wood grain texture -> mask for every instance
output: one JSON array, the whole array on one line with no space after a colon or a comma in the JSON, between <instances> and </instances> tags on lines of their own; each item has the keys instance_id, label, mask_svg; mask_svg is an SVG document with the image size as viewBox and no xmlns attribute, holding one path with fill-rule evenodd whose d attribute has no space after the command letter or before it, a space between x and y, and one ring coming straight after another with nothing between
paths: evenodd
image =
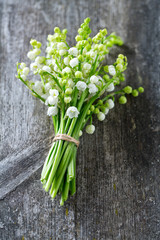
<instances>
[{"instance_id":1,"label":"wood grain texture","mask_svg":"<svg viewBox=\"0 0 160 240\"><path fill-rule=\"evenodd\" d=\"M5 240L85 240L115 240L119 239L126 240L159 240L160 236L159 175L159 133L160 127L159 123L160 113L159 103L160 97L159 78L160 46L159 42L160 36L160 5L158 0L136 0L132 1L122 0L79 0L30 0L26 1L10 0L0 0L0 97L1 101L0 114L0 130L1 138L0 155L1 159L0 164L0 239ZM117 106L110 113L105 121L101 123L94 119L96 127L96 132L94 136L90 136L84 133L78 153L77 162L77 192L74 197L70 197L64 207L59 207L59 197L52 201L42 188L39 180L42 165L53 137L53 128L50 120L46 115L46 107L31 96L26 88L15 77L16 71L15 62L20 61L27 61L26 54L29 48L29 38L36 38L44 43L48 34L53 32L54 27L67 28L69 32L68 42L74 44L74 38L78 27L84 18L89 16L92 20L91 25L94 34L100 29L106 27L110 32L114 31L124 38L124 46L113 50L109 56L111 63L120 51L127 55L129 63L127 74L127 83L136 87L143 85L146 92L137 99L129 98L127 106Z\"/></svg>"}]
</instances>

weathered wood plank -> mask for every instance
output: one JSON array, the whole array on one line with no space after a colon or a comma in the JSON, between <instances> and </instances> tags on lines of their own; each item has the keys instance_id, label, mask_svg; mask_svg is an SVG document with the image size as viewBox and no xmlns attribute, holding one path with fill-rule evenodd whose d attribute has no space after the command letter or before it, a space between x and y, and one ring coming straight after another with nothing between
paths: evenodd
<instances>
[{"instance_id":1,"label":"weathered wood plank","mask_svg":"<svg viewBox=\"0 0 160 240\"><path fill-rule=\"evenodd\" d=\"M0 0L0 94L1 101L0 122L1 141L0 152L0 174L1 178L0 187L0 239L5 240L21 239L30 240L48 239L107 240L114 239L140 240L155 240L160 238L159 215L159 177L158 173L159 165L158 145L159 141L159 118L160 114L159 105L160 92L159 71L160 52L159 37L160 19L159 21L160 6L158 0L135 1L119 0L121 1L87 0L74 1L64 0L37 0L22 1L14 0ZM16 70L15 65L16 61L26 60L26 54L29 48L29 41L32 36L45 43L46 35L52 32L55 26L69 29L69 43L74 45L74 37L80 23L89 15L92 20L91 24L94 35L100 28L107 27L110 31L115 31L124 39L124 46L113 50L110 57L111 62L120 51L128 56L129 64L126 81L136 87L142 84L145 88L145 93L137 99L129 98L126 106L116 106L104 122L100 124L95 118L96 132L94 136L84 135L81 140L81 145L78 152L77 167L77 194L69 199L64 207L59 207L59 197L53 201L43 190L39 181L41 168L53 135L52 121L45 115L46 107L31 96L22 84L15 79Z\"/></svg>"}]
</instances>

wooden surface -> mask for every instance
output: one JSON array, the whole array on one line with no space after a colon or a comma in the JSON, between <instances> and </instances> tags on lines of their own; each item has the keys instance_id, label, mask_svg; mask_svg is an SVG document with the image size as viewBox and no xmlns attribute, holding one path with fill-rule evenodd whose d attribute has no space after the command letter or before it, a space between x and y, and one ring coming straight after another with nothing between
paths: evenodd
<instances>
[{"instance_id":1,"label":"wooden surface","mask_svg":"<svg viewBox=\"0 0 160 240\"><path fill-rule=\"evenodd\" d=\"M0 154L1 158L0 165L0 240L95 240L156 240L160 239L160 233L159 178L159 162L158 147L160 125L158 121L160 117L159 102L160 98L159 79L160 47L160 7L159 0L79 0L31 0L27 1L9 0L0 0L0 97L1 101L0 114L0 127L1 139ZM95 118L96 132L93 137L86 134L82 137L77 159L77 193L74 197L70 197L64 207L59 207L59 197L52 201L42 188L39 180L42 165L53 137L53 127L50 119L46 114L46 107L31 96L26 88L15 78L17 61L27 61L26 54L29 48L29 38L36 38L44 43L48 34L53 32L55 26L68 29L69 33L68 43L74 44L74 37L81 22L88 16L92 18L91 25L94 34L100 29L106 27L110 32L115 31L124 39L124 46L113 50L110 57L111 63L120 51L128 57L129 65L127 73L127 83L136 87L143 85L146 92L138 98L128 98L128 105L122 106L117 105L104 122L100 123Z\"/></svg>"}]
</instances>

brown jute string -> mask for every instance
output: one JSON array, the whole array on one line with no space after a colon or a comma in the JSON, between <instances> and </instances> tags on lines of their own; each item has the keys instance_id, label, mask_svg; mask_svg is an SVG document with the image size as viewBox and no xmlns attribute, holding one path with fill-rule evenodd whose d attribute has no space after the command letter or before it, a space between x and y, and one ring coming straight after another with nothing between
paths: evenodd
<instances>
[{"instance_id":1,"label":"brown jute string","mask_svg":"<svg viewBox=\"0 0 160 240\"><path fill-rule=\"evenodd\" d=\"M53 141L61 140L65 140L66 141L75 143L77 147L79 147L80 142L74 138L68 135L64 134L58 134L54 137Z\"/></svg>"}]
</instances>

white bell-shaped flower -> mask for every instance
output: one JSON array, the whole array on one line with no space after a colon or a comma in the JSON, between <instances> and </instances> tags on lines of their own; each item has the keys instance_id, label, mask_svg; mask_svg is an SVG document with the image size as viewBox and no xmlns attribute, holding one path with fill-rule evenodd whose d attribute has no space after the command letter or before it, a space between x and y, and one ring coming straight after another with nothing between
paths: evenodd
<instances>
[{"instance_id":1,"label":"white bell-shaped flower","mask_svg":"<svg viewBox=\"0 0 160 240\"><path fill-rule=\"evenodd\" d=\"M107 104L108 102L108 108L111 109L113 108L115 104L114 103L112 99L108 99Z\"/></svg>"},{"instance_id":2,"label":"white bell-shaped flower","mask_svg":"<svg viewBox=\"0 0 160 240\"><path fill-rule=\"evenodd\" d=\"M80 91L84 91L87 87L86 83L82 81L78 81L76 85L77 89Z\"/></svg>"},{"instance_id":3,"label":"white bell-shaped flower","mask_svg":"<svg viewBox=\"0 0 160 240\"><path fill-rule=\"evenodd\" d=\"M63 73L70 73L71 71L72 70L68 67L67 67L63 69L62 72Z\"/></svg>"},{"instance_id":4,"label":"white bell-shaped flower","mask_svg":"<svg viewBox=\"0 0 160 240\"><path fill-rule=\"evenodd\" d=\"M115 67L113 65L109 65L111 66L108 66L108 70L110 75L114 76L116 73Z\"/></svg>"},{"instance_id":5,"label":"white bell-shaped flower","mask_svg":"<svg viewBox=\"0 0 160 240\"><path fill-rule=\"evenodd\" d=\"M50 73L51 72L51 68L48 66L44 66L43 65L42 70Z\"/></svg>"},{"instance_id":6,"label":"white bell-shaped flower","mask_svg":"<svg viewBox=\"0 0 160 240\"><path fill-rule=\"evenodd\" d=\"M46 104L55 105L57 105L58 101L58 97L49 96L46 101L47 101Z\"/></svg>"},{"instance_id":7,"label":"white bell-shaped flower","mask_svg":"<svg viewBox=\"0 0 160 240\"><path fill-rule=\"evenodd\" d=\"M76 119L78 117L79 113L78 109L76 107L72 106L68 108L66 113L66 117L67 116L72 119L73 118L75 117Z\"/></svg>"},{"instance_id":8,"label":"white bell-shaped flower","mask_svg":"<svg viewBox=\"0 0 160 240\"><path fill-rule=\"evenodd\" d=\"M65 65L69 65L70 59L69 57L65 57L64 59L64 63Z\"/></svg>"},{"instance_id":9,"label":"white bell-shaped flower","mask_svg":"<svg viewBox=\"0 0 160 240\"><path fill-rule=\"evenodd\" d=\"M91 83L89 84L88 85L90 95L91 94L95 94L98 90L98 89L95 84Z\"/></svg>"},{"instance_id":10,"label":"white bell-shaped flower","mask_svg":"<svg viewBox=\"0 0 160 240\"><path fill-rule=\"evenodd\" d=\"M23 68L23 73L24 75L28 75L29 71L29 69L30 68L27 67Z\"/></svg>"},{"instance_id":11,"label":"white bell-shaped flower","mask_svg":"<svg viewBox=\"0 0 160 240\"><path fill-rule=\"evenodd\" d=\"M30 51L27 53L27 57L31 60L35 60L36 56L35 52L34 51Z\"/></svg>"},{"instance_id":12,"label":"white bell-shaped flower","mask_svg":"<svg viewBox=\"0 0 160 240\"><path fill-rule=\"evenodd\" d=\"M114 84L112 83L107 87L106 91L109 92L110 92L114 90Z\"/></svg>"},{"instance_id":13,"label":"white bell-shaped flower","mask_svg":"<svg viewBox=\"0 0 160 240\"><path fill-rule=\"evenodd\" d=\"M103 112L99 112L97 115L99 121L103 121L105 118L105 114Z\"/></svg>"},{"instance_id":14,"label":"white bell-shaped flower","mask_svg":"<svg viewBox=\"0 0 160 240\"><path fill-rule=\"evenodd\" d=\"M53 97L58 97L59 93L58 90L54 89L50 89L49 92L49 94Z\"/></svg>"},{"instance_id":15,"label":"white bell-shaped flower","mask_svg":"<svg viewBox=\"0 0 160 240\"><path fill-rule=\"evenodd\" d=\"M78 59L77 58L73 58L73 60L72 58L69 64L72 68L76 67L79 63Z\"/></svg>"},{"instance_id":16,"label":"white bell-shaped flower","mask_svg":"<svg viewBox=\"0 0 160 240\"><path fill-rule=\"evenodd\" d=\"M98 83L98 79L99 80L97 76L93 75L92 77L91 75L90 82L94 84Z\"/></svg>"},{"instance_id":17,"label":"white bell-shaped flower","mask_svg":"<svg viewBox=\"0 0 160 240\"><path fill-rule=\"evenodd\" d=\"M91 68L91 64L87 63L86 62L83 66L83 69L86 70L90 70Z\"/></svg>"},{"instance_id":18,"label":"white bell-shaped flower","mask_svg":"<svg viewBox=\"0 0 160 240\"><path fill-rule=\"evenodd\" d=\"M78 54L78 49L75 47L73 47L68 50L68 51L70 55L77 56Z\"/></svg>"},{"instance_id":19,"label":"white bell-shaped flower","mask_svg":"<svg viewBox=\"0 0 160 240\"><path fill-rule=\"evenodd\" d=\"M92 125L87 125L86 128L86 132L89 134L93 134L95 130L95 126L91 124Z\"/></svg>"},{"instance_id":20,"label":"white bell-shaped flower","mask_svg":"<svg viewBox=\"0 0 160 240\"><path fill-rule=\"evenodd\" d=\"M49 107L47 113L47 115L52 116L53 116L57 115L58 111L58 109L55 105L54 107Z\"/></svg>"},{"instance_id":21,"label":"white bell-shaped flower","mask_svg":"<svg viewBox=\"0 0 160 240\"><path fill-rule=\"evenodd\" d=\"M60 50L61 50L66 48L66 44L63 42L59 42L57 45L57 49Z\"/></svg>"}]
</instances>

